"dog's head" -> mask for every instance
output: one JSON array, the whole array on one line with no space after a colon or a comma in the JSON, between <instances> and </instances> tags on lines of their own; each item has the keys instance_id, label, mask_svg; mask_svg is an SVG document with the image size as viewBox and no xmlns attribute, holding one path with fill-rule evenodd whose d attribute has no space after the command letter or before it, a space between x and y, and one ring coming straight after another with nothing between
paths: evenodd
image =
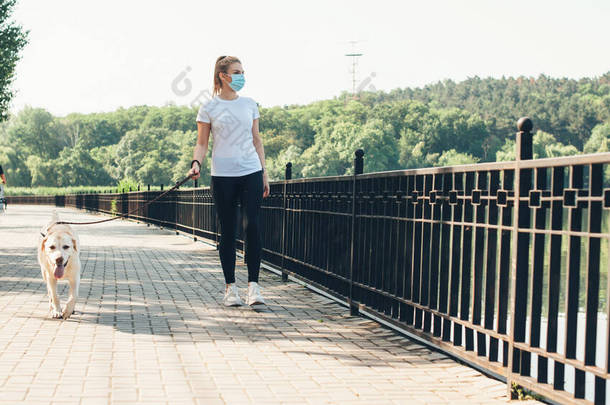
<instances>
[{"instance_id":1,"label":"dog's head","mask_svg":"<svg viewBox=\"0 0 610 405\"><path fill-rule=\"evenodd\" d=\"M76 253L78 248L76 240L69 233L60 231L51 233L44 237L41 244L41 249L54 270L54 275L56 279L61 279L64 275L65 266L67 266L70 257Z\"/></svg>"}]
</instances>

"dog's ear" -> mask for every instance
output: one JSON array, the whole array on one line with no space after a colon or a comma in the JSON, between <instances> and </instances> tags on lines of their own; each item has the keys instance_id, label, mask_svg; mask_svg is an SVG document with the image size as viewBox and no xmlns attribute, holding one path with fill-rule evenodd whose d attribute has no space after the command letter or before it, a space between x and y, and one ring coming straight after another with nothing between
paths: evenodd
<instances>
[{"instance_id":1,"label":"dog's ear","mask_svg":"<svg viewBox=\"0 0 610 405\"><path fill-rule=\"evenodd\" d=\"M73 238L72 237L72 242L74 250L77 251L78 251L78 246L77 241Z\"/></svg>"},{"instance_id":2,"label":"dog's ear","mask_svg":"<svg viewBox=\"0 0 610 405\"><path fill-rule=\"evenodd\" d=\"M45 243L46 243L48 237L46 236L44 237L43 237L40 243L41 243L40 246L40 250L43 251L44 251L45 247Z\"/></svg>"}]
</instances>

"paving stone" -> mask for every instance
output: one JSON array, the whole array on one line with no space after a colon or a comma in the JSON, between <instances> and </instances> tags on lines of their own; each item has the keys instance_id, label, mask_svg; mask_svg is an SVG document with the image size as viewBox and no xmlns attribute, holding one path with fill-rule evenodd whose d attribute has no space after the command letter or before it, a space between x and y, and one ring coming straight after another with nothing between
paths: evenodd
<instances>
[{"instance_id":1,"label":"paving stone","mask_svg":"<svg viewBox=\"0 0 610 405\"><path fill-rule=\"evenodd\" d=\"M55 208L63 220L86 221L103 217L72 209L43 206L12 206L0 219L0 347L0 404L113 404L187 404L192 405L261 404L411 404L506 403L504 385L400 335L371 320L350 316L346 308L293 282L283 283L278 275L262 270L259 281L268 306L255 310L249 307L227 308L222 305L223 277L216 248L176 235L172 229L162 229L120 220L89 226L73 226L81 239L83 271L76 313L67 321L48 319L46 287L41 278L35 248L40 227L47 222ZM238 258L237 285L245 298L248 272ZM68 293L67 283L60 282L58 291L63 304Z\"/></svg>"}]
</instances>

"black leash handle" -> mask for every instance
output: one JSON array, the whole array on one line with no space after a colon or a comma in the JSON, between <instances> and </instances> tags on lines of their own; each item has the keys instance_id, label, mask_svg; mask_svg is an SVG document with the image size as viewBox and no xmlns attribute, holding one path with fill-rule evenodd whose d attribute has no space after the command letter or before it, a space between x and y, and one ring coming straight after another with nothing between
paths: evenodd
<instances>
[{"instance_id":1,"label":"black leash handle","mask_svg":"<svg viewBox=\"0 0 610 405\"><path fill-rule=\"evenodd\" d=\"M61 224L74 225L86 225L97 224L107 222L128 216L133 213L140 209L145 207L154 202L160 199L172 191L178 188L189 180L190 180L193 175L189 175L175 184L174 186L153 199L154 200L149 201L142 206L134 209L124 214L119 214L115 217L109 218L102 220L86 222L75 222L59 221L50 226ZM46 229L48 230L50 227Z\"/></svg>"}]
</instances>

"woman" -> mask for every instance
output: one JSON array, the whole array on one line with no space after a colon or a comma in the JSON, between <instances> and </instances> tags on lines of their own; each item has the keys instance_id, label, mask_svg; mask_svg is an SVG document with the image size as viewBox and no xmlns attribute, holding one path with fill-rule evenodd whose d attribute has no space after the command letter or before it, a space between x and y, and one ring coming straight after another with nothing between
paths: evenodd
<instances>
[{"instance_id":1,"label":"woman","mask_svg":"<svg viewBox=\"0 0 610 405\"><path fill-rule=\"evenodd\" d=\"M221 56L216 61L214 72L214 86L213 97L200 107L197 117L198 136L189 173L195 179L199 178L202 160L207 154L210 130L213 136L213 143L211 169L211 189L221 228L219 254L226 285L223 305L230 306L242 305L235 283L235 270L236 202L238 197L245 212L246 230L248 281L247 305L264 304L258 283L262 246L262 239L259 226L259 212L262 199L269 195L269 185L265 165L264 151L261 137L259 133L259 113L257 104L252 98L239 96L237 92L242 88L245 82L243 68L238 58L231 56Z\"/></svg>"},{"instance_id":2,"label":"woman","mask_svg":"<svg viewBox=\"0 0 610 405\"><path fill-rule=\"evenodd\" d=\"M1 178L0 187L0 212L5 209L6 209L6 201L4 198L4 186L2 185L6 184L6 178L2 167L0 164L0 180Z\"/></svg>"}]
</instances>

